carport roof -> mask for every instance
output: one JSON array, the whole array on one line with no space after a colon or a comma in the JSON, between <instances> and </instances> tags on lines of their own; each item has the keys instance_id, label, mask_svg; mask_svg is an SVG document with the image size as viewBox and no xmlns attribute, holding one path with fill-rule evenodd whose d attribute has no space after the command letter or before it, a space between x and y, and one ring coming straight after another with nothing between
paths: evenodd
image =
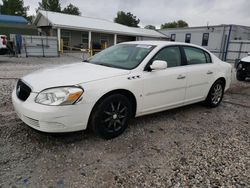
<instances>
[{"instance_id":1,"label":"carport roof","mask_svg":"<svg viewBox=\"0 0 250 188\"><path fill-rule=\"evenodd\" d=\"M21 24L25 25L29 23L28 22L24 17L20 16L6 15L0 14L0 23L7 24Z\"/></svg>"},{"instance_id":2,"label":"carport roof","mask_svg":"<svg viewBox=\"0 0 250 188\"><path fill-rule=\"evenodd\" d=\"M48 11L39 11L35 19L34 24L38 26L44 26L50 25L55 27L58 28L73 29L78 30L84 30L108 33L137 36L151 37L162 38L166 38L166 36L154 30L145 29L139 28L135 28L126 26L112 22L107 20L87 17L83 16L78 16L60 13ZM43 17L48 22L44 24L45 25L43 25L38 21Z\"/></svg>"}]
</instances>

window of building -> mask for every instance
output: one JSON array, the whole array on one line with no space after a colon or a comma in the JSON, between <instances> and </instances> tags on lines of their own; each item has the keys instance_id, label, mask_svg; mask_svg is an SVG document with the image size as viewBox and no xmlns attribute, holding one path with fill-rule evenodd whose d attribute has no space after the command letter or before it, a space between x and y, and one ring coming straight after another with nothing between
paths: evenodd
<instances>
[{"instance_id":1,"label":"window of building","mask_svg":"<svg viewBox=\"0 0 250 188\"><path fill-rule=\"evenodd\" d=\"M70 49L71 41L71 35L70 31L61 31L61 39L63 39L63 48L67 50Z\"/></svg>"},{"instance_id":2,"label":"window of building","mask_svg":"<svg viewBox=\"0 0 250 188\"><path fill-rule=\"evenodd\" d=\"M88 32L82 32L81 35L81 42L84 48L88 48L88 44L89 40L88 42L89 36Z\"/></svg>"},{"instance_id":3,"label":"window of building","mask_svg":"<svg viewBox=\"0 0 250 188\"><path fill-rule=\"evenodd\" d=\"M210 61L211 63L211 59L209 54L207 54L202 50L197 48L191 47L184 47L184 51L187 59L187 63L188 65L203 64L208 63Z\"/></svg>"},{"instance_id":4,"label":"window of building","mask_svg":"<svg viewBox=\"0 0 250 188\"><path fill-rule=\"evenodd\" d=\"M203 35L202 42L202 46L208 46L209 34L210 33L204 33Z\"/></svg>"},{"instance_id":5,"label":"window of building","mask_svg":"<svg viewBox=\"0 0 250 188\"><path fill-rule=\"evenodd\" d=\"M162 60L167 62L168 63L168 67L174 67L181 66L181 55L179 47L166 47L156 54L157 55L153 58L153 62L155 60Z\"/></svg>"},{"instance_id":6,"label":"window of building","mask_svg":"<svg viewBox=\"0 0 250 188\"><path fill-rule=\"evenodd\" d=\"M186 43L190 43L191 41L191 34L189 32L187 35L186 33L185 41Z\"/></svg>"},{"instance_id":7,"label":"window of building","mask_svg":"<svg viewBox=\"0 0 250 188\"><path fill-rule=\"evenodd\" d=\"M101 35L100 38L100 42L102 50L103 49L107 48L109 45L109 39L108 35Z\"/></svg>"},{"instance_id":8,"label":"window of building","mask_svg":"<svg viewBox=\"0 0 250 188\"><path fill-rule=\"evenodd\" d=\"M171 34L171 41L175 41L176 39L176 34Z\"/></svg>"}]
</instances>

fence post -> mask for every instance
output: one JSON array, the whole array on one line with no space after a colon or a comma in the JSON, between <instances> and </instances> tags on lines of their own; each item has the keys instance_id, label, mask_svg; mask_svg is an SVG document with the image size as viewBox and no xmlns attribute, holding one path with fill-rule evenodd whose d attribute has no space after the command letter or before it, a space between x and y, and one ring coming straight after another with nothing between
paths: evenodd
<instances>
[{"instance_id":1,"label":"fence post","mask_svg":"<svg viewBox=\"0 0 250 188\"><path fill-rule=\"evenodd\" d=\"M27 48L27 42L25 37L23 37L24 42L24 46L26 57L28 57Z\"/></svg>"},{"instance_id":2,"label":"fence post","mask_svg":"<svg viewBox=\"0 0 250 188\"><path fill-rule=\"evenodd\" d=\"M41 38L42 46L43 57L45 57L44 49L43 38Z\"/></svg>"},{"instance_id":3,"label":"fence post","mask_svg":"<svg viewBox=\"0 0 250 188\"><path fill-rule=\"evenodd\" d=\"M243 43L244 42L240 42L240 46L238 55L238 59L240 59L242 49Z\"/></svg>"},{"instance_id":4,"label":"fence post","mask_svg":"<svg viewBox=\"0 0 250 188\"><path fill-rule=\"evenodd\" d=\"M225 53L227 40L227 35L225 35L224 40L223 48L222 53L222 60L225 61L226 61L226 51Z\"/></svg>"},{"instance_id":5,"label":"fence post","mask_svg":"<svg viewBox=\"0 0 250 188\"><path fill-rule=\"evenodd\" d=\"M64 53L64 48L63 50L64 42L62 38L61 37L60 48L61 53Z\"/></svg>"},{"instance_id":6,"label":"fence post","mask_svg":"<svg viewBox=\"0 0 250 188\"><path fill-rule=\"evenodd\" d=\"M228 37L226 49L225 60L226 62L228 53L229 45L229 44L231 40L232 24L231 26L230 24L230 27Z\"/></svg>"}]
</instances>

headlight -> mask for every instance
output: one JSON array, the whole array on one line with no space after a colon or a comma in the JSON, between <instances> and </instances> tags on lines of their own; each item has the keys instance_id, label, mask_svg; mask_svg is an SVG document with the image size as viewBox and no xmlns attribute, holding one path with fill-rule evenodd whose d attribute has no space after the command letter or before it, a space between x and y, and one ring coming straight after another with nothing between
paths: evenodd
<instances>
[{"instance_id":1,"label":"headlight","mask_svg":"<svg viewBox=\"0 0 250 188\"><path fill-rule=\"evenodd\" d=\"M244 67L243 66L241 62L238 66L238 70L240 70Z\"/></svg>"},{"instance_id":2,"label":"headlight","mask_svg":"<svg viewBox=\"0 0 250 188\"><path fill-rule=\"evenodd\" d=\"M60 87L58 88L54 88L45 90L39 93L35 99L35 102L40 104L47 105L55 106L60 105L71 105L78 101L82 95L84 90L78 87Z\"/></svg>"}]
</instances>

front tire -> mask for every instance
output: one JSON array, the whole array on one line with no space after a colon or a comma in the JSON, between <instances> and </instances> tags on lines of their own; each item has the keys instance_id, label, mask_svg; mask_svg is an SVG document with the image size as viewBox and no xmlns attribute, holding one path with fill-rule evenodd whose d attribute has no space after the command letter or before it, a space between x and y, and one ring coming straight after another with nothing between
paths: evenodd
<instances>
[{"instance_id":1,"label":"front tire","mask_svg":"<svg viewBox=\"0 0 250 188\"><path fill-rule=\"evenodd\" d=\"M110 139L114 138L118 136L124 132L128 125L128 122L131 117L132 113L132 106L127 97L123 95L119 94L115 94L107 97L103 99L95 106L91 115L91 126L94 132L101 137L106 139Z\"/></svg>"},{"instance_id":2,"label":"front tire","mask_svg":"<svg viewBox=\"0 0 250 188\"><path fill-rule=\"evenodd\" d=\"M223 98L224 93L224 89L225 85L223 81L219 80L217 80L212 86L205 101L205 104L210 107L217 107L221 102Z\"/></svg>"}]
</instances>

